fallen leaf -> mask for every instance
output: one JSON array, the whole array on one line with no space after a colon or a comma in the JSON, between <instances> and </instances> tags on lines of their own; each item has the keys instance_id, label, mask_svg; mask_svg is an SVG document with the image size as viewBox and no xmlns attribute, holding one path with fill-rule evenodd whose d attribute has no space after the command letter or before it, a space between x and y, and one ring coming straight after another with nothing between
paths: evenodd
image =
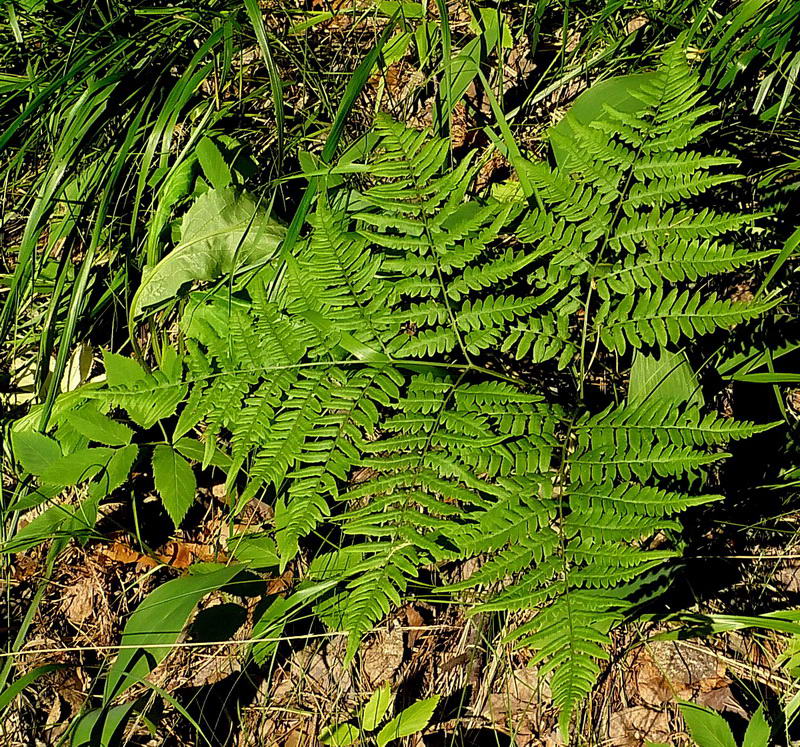
<instances>
[{"instance_id":1,"label":"fallen leaf","mask_svg":"<svg viewBox=\"0 0 800 747\"><path fill-rule=\"evenodd\" d=\"M373 688L390 681L403 662L405 651L402 631L398 628L389 632L382 631L376 634L363 648L361 654L361 666L369 686Z\"/></svg>"},{"instance_id":2,"label":"fallen leaf","mask_svg":"<svg viewBox=\"0 0 800 747\"><path fill-rule=\"evenodd\" d=\"M659 706L676 698L690 699L700 692L708 693L716 689L727 687L730 683L724 666L712 652L687 645L681 642L657 641L652 643L638 654L631 668L639 696L649 705Z\"/></svg>"},{"instance_id":3,"label":"fallen leaf","mask_svg":"<svg viewBox=\"0 0 800 747\"><path fill-rule=\"evenodd\" d=\"M125 564L136 563L145 566L154 567L158 564L154 559L135 550L125 543L116 541L106 545L97 548L97 554L101 557L115 563Z\"/></svg>"},{"instance_id":4,"label":"fallen leaf","mask_svg":"<svg viewBox=\"0 0 800 747\"><path fill-rule=\"evenodd\" d=\"M82 576L76 582L65 589L61 602L61 607L66 617L73 626L80 627L93 613L95 606L95 591L93 579L88 576Z\"/></svg>"},{"instance_id":5,"label":"fallen leaf","mask_svg":"<svg viewBox=\"0 0 800 747\"><path fill-rule=\"evenodd\" d=\"M414 606L409 604L406 608L405 611L406 620L409 627L416 628L424 627L424 619ZM407 644L409 648L413 648L417 640L424 631L418 630L409 630L407 637Z\"/></svg>"},{"instance_id":6,"label":"fallen leaf","mask_svg":"<svg viewBox=\"0 0 800 747\"><path fill-rule=\"evenodd\" d=\"M669 742L672 732L670 726L668 714L642 706L636 706L618 711L612 714L609 721L609 747L642 747L648 742Z\"/></svg>"},{"instance_id":7,"label":"fallen leaf","mask_svg":"<svg viewBox=\"0 0 800 747\"><path fill-rule=\"evenodd\" d=\"M184 570L193 564L199 562L226 562L228 558L225 552L216 550L209 546L201 543L174 541L167 542L154 553L154 557L138 552L123 542L117 541L101 547L97 551L99 555L113 562L124 564L136 563L140 568L150 568L155 567L160 563L167 565L179 570Z\"/></svg>"},{"instance_id":8,"label":"fallen leaf","mask_svg":"<svg viewBox=\"0 0 800 747\"><path fill-rule=\"evenodd\" d=\"M626 34L630 34L637 30L646 26L649 22L649 18L644 15L636 15L626 23L625 30Z\"/></svg>"}]
</instances>

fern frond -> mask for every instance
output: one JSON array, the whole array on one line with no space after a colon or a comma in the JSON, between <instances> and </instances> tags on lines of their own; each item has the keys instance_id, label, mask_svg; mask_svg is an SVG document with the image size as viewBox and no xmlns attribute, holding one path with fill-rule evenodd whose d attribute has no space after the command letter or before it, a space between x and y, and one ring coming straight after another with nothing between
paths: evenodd
<instances>
[{"instance_id":1,"label":"fern frond","mask_svg":"<svg viewBox=\"0 0 800 747\"><path fill-rule=\"evenodd\" d=\"M161 367L153 372L148 372L133 364L138 370L124 381L112 383L103 391L86 391L86 398L102 400L111 406L124 409L133 422L145 429L151 428L157 421L173 416L186 395L187 388L183 381L183 365L174 351L169 348Z\"/></svg>"},{"instance_id":2,"label":"fern frond","mask_svg":"<svg viewBox=\"0 0 800 747\"><path fill-rule=\"evenodd\" d=\"M569 318L565 315L549 314L529 319L525 326L517 324L511 328L500 349L504 352L513 350L516 358L521 359L530 355L532 362L539 363L558 357L558 368L565 368L577 353L578 348L571 333Z\"/></svg>"},{"instance_id":3,"label":"fern frond","mask_svg":"<svg viewBox=\"0 0 800 747\"><path fill-rule=\"evenodd\" d=\"M681 512L691 507L722 499L721 495L686 495L682 493L630 483L618 485L611 483L595 483L585 484L575 483L568 488L569 504L572 511L584 513L598 510L607 515L610 522L613 515L632 514L659 517L667 516Z\"/></svg>"},{"instance_id":4,"label":"fern frond","mask_svg":"<svg viewBox=\"0 0 800 747\"><path fill-rule=\"evenodd\" d=\"M663 346L678 342L681 338L707 334L721 328L728 328L763 314L776 304L777 300L746 302L737 302L718 300L715 294L704 295L673 289L665 295L661 287L653 293L626 297L614 307L607 301L598 312L599 332L602 342L609 349L624 355L629 346L636 349L657 344Z\"/></svg>"},{"instance_id":5,"label":"fern frond","mask_svg":"<svg viewBox=\"0 0 800 747\"><path fill-rule=\"evenodd\" d=\"M566 594L537 614L532 622L517 629L511 636L517 643L537 650L532 663L539 666L540 677L552 672L550 687L554 703L560 710L559 718L563 733L567 733L570 720L576 707L591 691L599 673L598 661L608 660L606 649L610 642L609 631L621 618L617 610L623 601L617 596L604 591L580 590ZM482 608L489 610L494 606L490 604Z\"/></svg>"},{"instance_id":6,"label":"fern frond","mask_svg":"<svg viewBox=\"0 0 800 747\"><path fill-rule=\"evenodd\" d=\"M664 210L656 207L651 211L621 218L614 233L609 239L609 244L616 252L623 248L632 253L641 248L662 247L676 240L689 242L699 239L715 238L736 230L758 218L763 217L763 213L749 214L718 214L706 208L698 212L668 208Z\"/></svg>"},{"instance_id":7,"label":"fern frond","mask_svg":"<svg viewBox=\"0 0 800 747\"><path fill-rule=\"evenodd\" d=\"M612 292L625 295L631 294L640 289L660 286L665 281L676 283L686 280L694 281L701 277L729 272L775 253L771 251L753 252L736 249L732 246L709 241L690 242L675 241L657 252L626 256L622 261L602 271L597 280L597 289L601 298L608 300Z\"/></svg>"}]
</instances>

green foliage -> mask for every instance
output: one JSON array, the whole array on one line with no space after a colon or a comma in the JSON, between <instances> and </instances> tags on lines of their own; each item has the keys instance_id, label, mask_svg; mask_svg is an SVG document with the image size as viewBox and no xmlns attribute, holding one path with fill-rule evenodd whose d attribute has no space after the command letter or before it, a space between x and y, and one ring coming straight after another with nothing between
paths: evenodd
<instances>
[{"instance_id":1,"label":"green foliage","mask_svg":"<svg viewBox=\"0 0 800 747\"><path fill-rule=\"evenodd\" d=\"M374 691L367 702L354 721L332 724L323 729L320 735L320 740L323 744L335 747L347 747L352 744L365 742L383 747L394 741L423 731L429 724L440 699L439 695L416 702L386 722L386 718L391 705L391 692L389 686L386 685Z\"/></svg>"},{"instance_id":2,"label":"green foliage","mask_svg":"<svg viewBox=\"0 0 800 747\"><path fill-rule=\"evenodd\" d=\"M215 280L258 263L268 261L285 233L284 228L267 216L250 197L238 194L228 186L231 177L229 171L223 171L219 151L206 138L198 149L198 157L215 186L197 198L183 218L180 229L180 239L174 249L155 266L144 269L141 283L133 299L130 316L134 321L145 309L175 298L181 287L191 282Z\"/></svg>"},{"instance_id":3,"label":"green foliage","mask_svg":"<svg viewBox=\"0 0 800 747\"><path fill-rule=\"evenodd\" d=\"M687 508L720 498L706 489L707 466L726 458L724 445L768 428L704 413L698 399L637 395L599 410L581 396L597 357L628 367L630 351L666 359L685 343L758 317L777 302L763 296L747 302L719 298L704 281L762 258L737 240L756 216L699 209L694 198L735 177L722 170L734 161L690 149L714 123L680 46L665 51L660 66L630 93L641 106L621 111L606 105L601 119L567 122L574 143L556 167L524 161L521 174L534 188L532 204L471 194L477 168L468 157L450 169L447 141L378 115L367 180L357 188L320 192L306 238L290 243L291 254L218 292L192 295L180 321L185 355L167 347L152 372L118 355L105 355L107 384L84 388L73 425L73 410L54 411L55 441L38 441L47 454L112 475L111 461L128 446L126 426L111 428L105 414L112 409L142 429L162 431L151 458L156 488L176 525L191 503L195 482L185 458L225 467L234 512L258 495L275 506L268 544L247 550L242 558L286 568L311 534L334 539L341 547L316 559L294 596L274 602L255 629L267 638L279 633L290 612L309 604L326 624L349 632L347 656L352 660L364 635L420 585L421 572L447 574L448 564L478 557L478 571L458 584L433 590L444 599L477 589L476 611L504 614L513 628L517 610L535 610L534 618L509 634L548 673L565 732L577 705L594 685L612 628L634 611L638 597L677 550L651 548L648 538L681 528L675 517ZM220 218L207 210L217 189L200 196L183 219L181 245L147 276L134 310L171 297L185 281L231 273L245 247L248 263L271 256L276 233L267 221L267 239L252 243L241 215L258 216L249 198L226 192L224 237L209 238ZM381 746L428 719L435 702L390 722L376 737ZM209 270L185 272L190 235L225 256ZM538 371L567 370L576 386L572 402L556 402ZM22 466L46 482L50 468L25 438L16 446ZM122 656L109 677L107 698L130 685L133 679ZM200 156L222 190L227 176L208 147ZM521 374L504 355L515 355Z\"/></svg>"},{"instance_id":4,"label":"green foliage","mask_svg":"<svg viewBox=\"0 0 800 747\"><path fill-rule=\"evenodd\" d=\"M149 594L128 619L121 640L122 648L108 671L104 692L104 703L107 707L112 700L146 676L170 652L170 645L176 642L191 613L202 597L228 583L241 569L235 565L220 567L197 566L193 575L184 576L165 583Z\"/></svg>"},{"instance_id":5,"label":"green foliage","mask_svg":"<svg viewBox=\"0 0 800 747\"><path fill-rule=\"evenodd\" d=\"M691 736L699 747L737 747L736 741L728 724L722 716L714 711L694 704L685 702L680 704L681 711ZM770 747L772 730L764 715L764 709L761 705L752 716L742 741L742 747Z\"/></svg>"},{"instance_id":6,"label":"green foliage","mask_svg":"<svg viewBox=\"0 0 800 747\"><path fill-rule=\"evenodd\" d=\"M156 489L161 497L164 506L177 528L194 500L196 485L195 476L188 462L169 445L159 444L154 447L152 458L152 470Z\"/></svg>"}]
</instances>

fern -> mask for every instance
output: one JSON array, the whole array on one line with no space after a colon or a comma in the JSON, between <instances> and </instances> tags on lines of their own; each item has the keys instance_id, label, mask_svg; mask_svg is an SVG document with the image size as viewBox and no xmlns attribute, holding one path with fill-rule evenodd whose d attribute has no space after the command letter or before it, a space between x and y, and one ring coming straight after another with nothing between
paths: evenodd
<instances>
[{"instance_id":1,"label":"fern","mask_svg":"<svg viewBox=\"0 0 800 747\"><path fill-rule=\"evenodd\" d=\"M356 655L359 641L418 584L421 570L446 575L448 564L478 557L480 565L470 578L438 590L447 597L478 589L478 610L496 613L535 609L534 617L509 637L536 650L535 661L552 674L551 688L565 725L596 679L611 629L632 612L636 592L675 551L648 549L648 536L678 528L677 514L721 496L705 493L706 467L726 457L724 445L770 427L722 419L692 406L660 401L615 404L595 413L581 400L582 380L597 357L617 355L623 368L630 349L657 352L756 318L776 302L768 298L745 302L722 299L696 281L736 270L769 254L749 251L738 239L758 215L724 214L694 207L694 196L732 179L733 159L699 153L689 147L711 126L698 84L679 47L672 47L637 96L642 100L638 114L614 111L590 125L573 125L571 154L558 166L522 163L536 203L469 196L476 165L468 159L448 170L448 143L379 115L366 184L321 193L304 238L280 271L264 269L232 297L218 293L192 300L181 323L187 343L186 367L171 353L157 372L108 377L108 387L88 394L123 410L144 429L179 412L174 440L194 431L202 441L206 465L219 453L229 459L228 486L238 508L258 494L276 507L273 530L282 566L290 562L313 531L343 545L321 577L313 564L308 579L321 583L313 604L323 620L349 632L348 656ZM571 406L560 407L538 374L548 362L575 375L578 385Z\"/></svg>"}]
</instances>

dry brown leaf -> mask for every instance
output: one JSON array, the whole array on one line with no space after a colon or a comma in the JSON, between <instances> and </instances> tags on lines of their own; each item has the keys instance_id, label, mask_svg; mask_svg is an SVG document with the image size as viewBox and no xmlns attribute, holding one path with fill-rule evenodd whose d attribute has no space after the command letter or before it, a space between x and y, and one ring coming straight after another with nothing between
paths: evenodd
<instances>
[{"instance_id":1,"label":"dry brown leaf","mask_svg":"<svg viewBox=\"0 0 800 747\"><path fill-rule=\"evenodd\" d=\"M61 603L62 610L71 624L79 628L93 613L95 606L95 598L96 592L94 580L88 576L81 576L75 583L67 587L64 591Z\"/></svg>"},{"instance_id":2,"label":"dry brown leaf","mask_svg":"<svg viewBox=\"0 0 800 747\"><path fill-rule=\"evenodd\" d=\"M96 551L98 555L105 559L114 563L126 564L135 563L145 567L154 567L158 564L154 559L142 554L123 542L113 542L107 545L97 547Z\"/></svg>"},{"instance_id":3,"label":"dry brown leaf","mask_svg":"<svg viewBox=\"0 0 800 747\"><path fill-rule=\"evenodd\" d=\"M424 618L413 605L410 604L405 607L405 615L408 626L412 628L419 628L424 626ZM419 630L409 630L407 637L407 644L409 648L413 648L419 637L425 631Z\"/></svg>"},{"instance_id":4,"label":"dry brown leaf","mask_svg":"<svg viewBox=\"0 0 800 747\"><path fill-rule=\"evenodd\" d=\"M196 562L224 562L228 559L224 552L215 550L211 547L201 543L178 541L170 541L166 543L154 553L154 557L138 552L122 541L116 541L97 549L97 553L108 560L122 564L136 563L140 568L149 568L156 567L159 562L180 570L184 570Z\"/></svg>"},{"instance_id":5,"label":"dry brown leaf","mask_svg":"<svg viewBox=\"0 0 800 747\"><path fill-rule=\"evenodd\" d=\"M679 642L657 641L652 643L636 657L632 668L639 696L648 704L658 706L678 698L689 699L701 692L707 693L714 690L727 687L731 682L726 676L725 667L711 651L704 650Z\"/></svg>"},{"instance_id":6,"label":"dry brown leaf","mask_svg":"<svg viewBox=\"0 0 800 747\"><path fill-rule=\"evenodd\" d=\"M294 573L292 569L288 569L280 576L267 579L267 594L271 595L275 594L279 594L289 590L292 586L294 579Z\"/></svg>"},{"instance_id":7,"label":"dry brown leaf","mask_svg":"<svg viewBox=\"0 0 800 747\"><path fill-rule=\"evenodd\" d=\"M362 671L370 688L373 688L390 681L403 662L405 651L402 631L398 628L389 632L382 631L376 634L366 645L362 650L361 655Z\"/></svg>"},{"instance_id":8,"label":"dry brown leaf","mask_svg":"<svg viewBox=\"0 0 800 747\"><path fill-rule=\"evenodd\" d=\"M649 18L644 15L637 15L631 19L626 23L625 30L627 34L630 34L637 30L646 26L649 22Z\"/></svg>"},{"instance_id":9,"label":"dry brown leaf","mask_svg":"<svg viewBox=\"0 0 800 747\"><path fill-rule=\"evenodd\" d=\"M609 747L642 747L647 742L657 742L666 743L670 742L671 732L668 714L642 706L636 706L612 713L609 723Z\"/></svg>"},{"instance_id":10,"label":"dry brown leaf","mask_svg":"<svg viewBox=\"0 0 800 747\"><path fill-rule=\"evenodd\" d=\"M184 569L196 562L214 562L223 563L227 561L227 554L222 551L216 550L209 545L193 542L171 541L164 544L156 554L161 561L177 569Z\"/></svg>"}]
</instances>

